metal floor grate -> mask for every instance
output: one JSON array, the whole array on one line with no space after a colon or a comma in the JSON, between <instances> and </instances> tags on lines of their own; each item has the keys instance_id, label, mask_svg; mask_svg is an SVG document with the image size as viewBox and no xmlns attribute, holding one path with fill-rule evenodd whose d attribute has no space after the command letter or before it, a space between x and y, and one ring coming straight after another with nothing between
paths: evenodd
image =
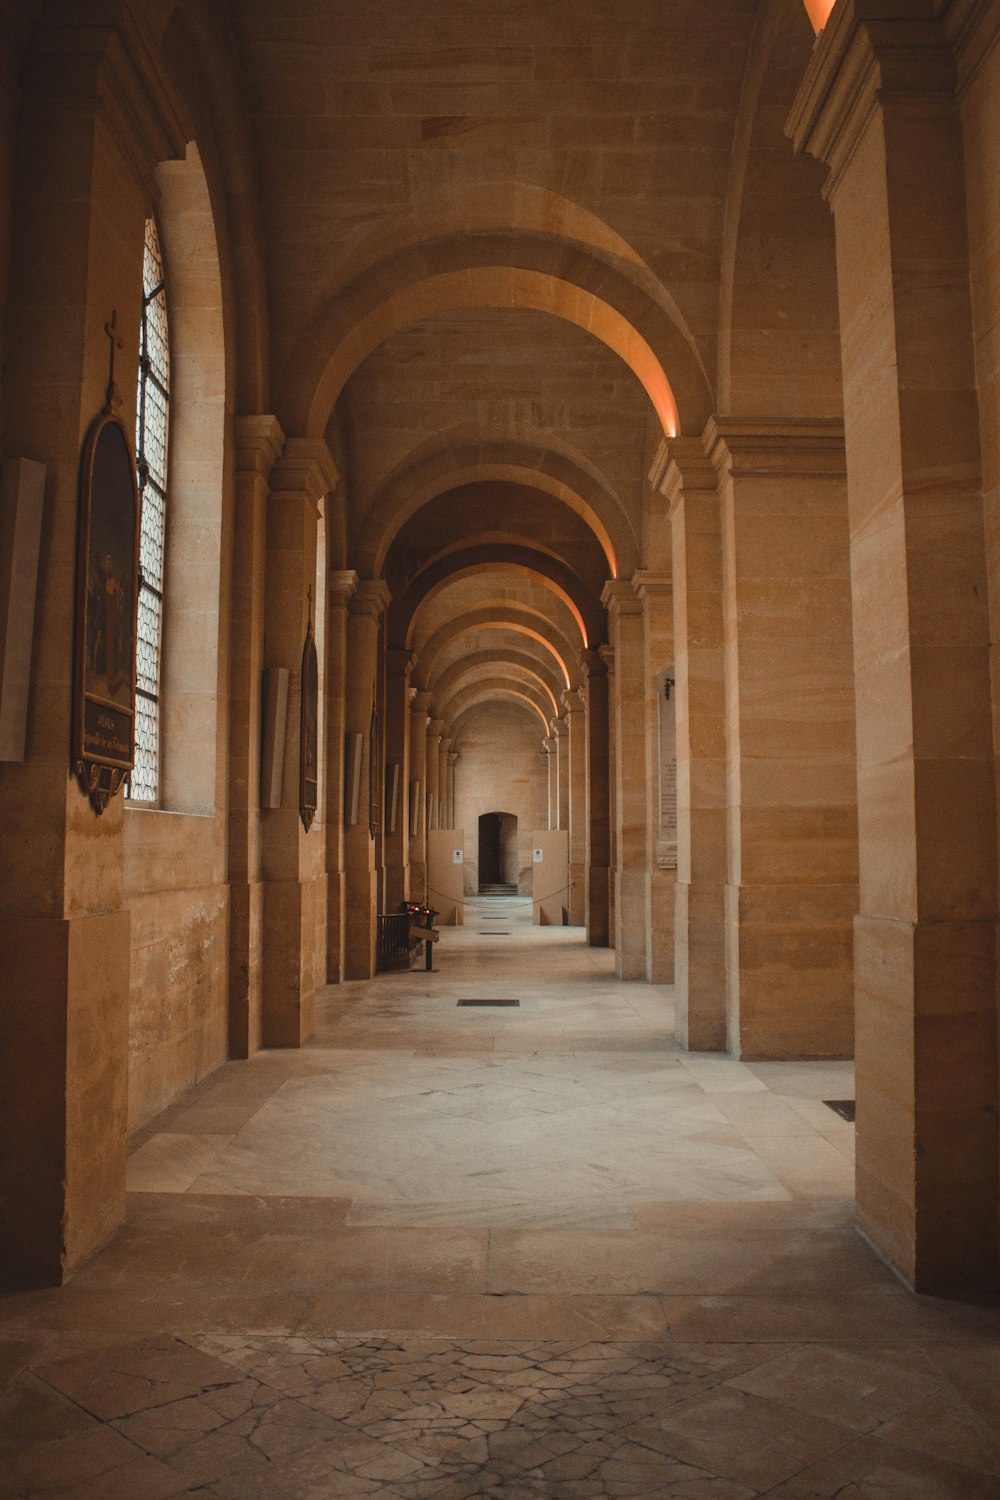
<instances>
[{"instance_id":1,"label":"metal floor grate","mask_svg":"<svg viewBox=\"0 0 1000 1500\"><path fill-rule=\"evenodd\" d=\"M854 1124L856 1117L856 1100L824 1100L823 1103L846 1121Z\"/></svg>"},{"instance_id":2,"label":"metal floor grate","mask_svg":"<svg viewBox=\"0 0 1000 1500\"><path fill-rule=\"evenodd\" d=\"M457 1001L458 1007L490 1007L519 1008L520 1000L516 998L488 998L484 999L474 998L462 998Z\"/></svg>"},{"instance_id":3,"label":"metal floor grate","mask_svg":"<svg viewBox=\"0 0 1000 1500\"><path fill-rule=\"evenodd\" d=\"M476 935L500 936L503 935L511 935L510 931L500 930L479 930Z\"/></svg>"}]
</instances>

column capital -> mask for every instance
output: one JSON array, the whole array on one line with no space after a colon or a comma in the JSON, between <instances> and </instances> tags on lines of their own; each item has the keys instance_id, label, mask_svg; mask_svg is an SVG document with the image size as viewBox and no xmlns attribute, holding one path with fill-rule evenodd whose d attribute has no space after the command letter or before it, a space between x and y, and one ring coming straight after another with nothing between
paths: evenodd
<instances>
[{"instance_id":1,"label":"column capital","mask_svg":"<svg viewBox=\"0 0 1000 1500\"><path fill-rule=\"evenodd\" d=\"M643 605L647 607L654 604L669 604L673 596L672 577L669 573L647 570L637 570L632 576L632 584Z\"/></svg>"},{"instance_id":2,"label":"column capital","mask_svg":"<svg viewBox=\"0 0 1000 1500\"><path fill-rule=\"evenodd\" d=\"M286 439L283 451L272 472L271 479L272 493L303 492L317 509L321 499L336 488L339 482L339 473L325 439L293 437Z\"/></svg>"},{"instance_id":3,"label":"column capital","mask_svg":"<svg viewBox=\"0 0 1000 1500\"><path fill-rule=\"evenodd\" d=\"M268 481L285 443L285 436L277 418L272 415L253 415L234 418L234 439L236 454L237 473L249 473Z\"/></svg>"},{"instance_id":4,"label":"column capital","mask_svg":"<svg viewBox=\"0 0 1000 1500\"><path fill-rule=\"evenodd\" d=\"M388 676L407 677L415 664L417 659L416 654L406 649L390 648L386 654L386 667Z\"/></svg>"},{"instance_id":5,"label":"column capital","mask_svg":"<svg viewBox=\"0 0 1000 1500\"><path fill-rule=\"evenodd\" d=\"M566 690L561 695L561 702L567 714L572 714L584 711L584 702L580 692L573 690Z\"/></svg>"},{"instance_id":6,"label":"column capital","mask_svg":"<svg viewBox=\"0 0 1000 1500\"><path fill-rule=\"evenodd\" d=\"M432 694L425 691L417 691L413 697L411 705L411 711L418 713L429 714L433 700Z\"/></svg>"},{"instance_id":7,"label":"column capital","mask_svg":"<svg viewBox=\"0 0 1000 1500\"><path fill-rule=\"evenodd\" d=\"M327 579L328 599L330 604L346 609L357 588L359 580L358 575L355 570L331 570Z\"/></svg>"},{"instance_id":8,"label":"column capital","mask_svg":"<svg viewBox=\"0 0 1000 1500\"><path fill-rule=\"evenodd\" d=\"M953 101L956 81L955 58L933 0L918 0L911 9L922 14L904 16L886 0L839 0L817 43L785 128L797 154L807 153L829 166L831 174L824 191L828 197L835 193L842 173L852 157L875 108L892 100L911 108L932 97Z\"/></svg>"},{"instance_id":9,"label":"column capital","mask_svg":"<svg viewBox=\"0 0 1000 1500\"><path fill-rule=\"evenodd\" d=\"M440 739L442 732L445 727L445 721L438 719L432 719L428 725L428 731L429 737Z\"/></svg>"},{"instance_id":10,"label":"column capital","mask_svg":"<svg viewBox=\"0 0 1000 1500\"><path fill-rule=\"evenodd\" d=\"M718 488L718 475L714 465L707 456L702 438L678 438L663 442L658 458L662 454L663 462L655 464L650 472L650 481L667 502L668 514L672 515L686 495L710 493L714 498Z\"/></svg>"},{"instance_id":11,"label":"column capital","mask_svg":"<svg viewBox=\"0 0 1000 1500\"><path fill-rule=\"evenodd\" d=\"M555 735L551 734L543 738L542 743L543 749L548 756L556 751L557 744Z\"/></svg>"},{"instance_id":12,"label":"column capital","mask_svg":"<svg viewBox=\"0 0 1000 1500\"><path fill-rule=\"evenodd\" d=\"M358 583L356 591L350 601L349 609L352 615L364 615L378 619L388 607L391 597L387 584L382 579L361 579Z\"/></svg>"},{"instance_id":13,"label":"column capital","mask_svg":"<svg viewBox=\"0 0 1000 1500\"><path fill-rule=\"evenodd\" d=\"M553 736L557 741L565 735L568 727L565 719L557 717L550 721L550 726Z\"/></svg>"},{"instance_id":14,"label":"column capital","mask_svg":"<svg viewBox=\"0 0 1000 1500\"><path fill-rule=\"evenodd\" d=\"M451 736L442 735L440 743L439 752L449 753L453 740Z\"/></svg>"},{"instance_id":15,"label":"column capital","mask_svg":"<svg viewBox=\"0 0 1000 1500\"><path fill-rule=\"evenodd\" d=\"M448 752L448 763L451 768L456 764L460 757L460 751L451 748Z\"/></svg>"},{"instance_id":16,"label":"column capital","mask_svg":"<svg viewBox=\"0 0 1000 1500\"><path fill-rule=\"evenodd\" d=\"M787 419L779 421L712 417L706 426L703 436L705 452L722 480L730 475L763 477L808 476L843 476L846 471L844 427L841 419Z\"/></svg>"},{"instance_id":17,"label":"column capital","mask_svg":"<svg viewBox=\"0 0 1000 1500\"><path fill-rule=\"evenodd\" d=\"M609 580L605 585L601 595L601 603L607 609L612 622L621 617L638 616L642 614L642 606L632 582L624 579Z\"/></svg>"},{"instance_id":18,"label":"column capital","mask_svg":"<svg viewBox=\"0 0 1000 1500\"><path fill-rule=\"evenodd\" d=\"M599 654L605 664L608 675L613 675L615 670L615 654L614 647L610 645L603 645L598 648Z\"/></svg>"},{"instance_id":19,"label":"column capital","mask_svg":"<svg viewBox=\"0 0 1000 1500\"><path fill-rule=\"evenodd\" d=\"M580 653L580 661L582 673L588 681L592 678L608 676L608 663L604 654L605 647L596 649L588 649Z\"/></svg>"}]
</instances>

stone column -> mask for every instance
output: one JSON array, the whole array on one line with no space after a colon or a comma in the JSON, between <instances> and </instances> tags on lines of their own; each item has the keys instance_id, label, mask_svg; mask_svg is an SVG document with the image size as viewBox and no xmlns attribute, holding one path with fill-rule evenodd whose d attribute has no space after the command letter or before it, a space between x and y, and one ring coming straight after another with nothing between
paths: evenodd
<instances>
[{"instance_id":1,"label":"stone column","mask_svg":"<svg viewBox=\"0 0 1000 1500\"><path fill-rule=\"evenodd\" d=\"M727 868L725 700L722 600L722 551L718 477L700 439L673 439L656 482L669 508L672 550L677 761L677 848L675 996L677 1041L694 1052L726 1049L725 891Z\"/></svg>"},{"instance_id":2,"label":"stone column","mask_svg":"<svg viewBox=\"0 0 1000 1500\"><path fill-rule=\"evenodd\" d=\"M261 1047L263 992L263 886L261 880L260 793L261 699L264 653L264 612L267 498L270 476L286 440L273 416L237 418L235 425L236 453L233 541L233 579L230 642L230 726L228 835L230 902L229 925L229 1057L248 1058Z\"/></svg>"},{"instance_id":3,"label":"stone column","mask_svg":"<svg viewBox=\"0 0 1000 1500\"><path fill-rule=\"evenodd\" d=\"M261 812L263 896L263 981L262 1042L267 1047L297 1047L313 1033L316 987L326 979L326 880L324 839L319 826L307 832L300 817L299 771L302 652L311 609L309 596L315 585L318 505L323 496L337 487L338 474L326 444L320 439L291 438L272 472L267 508L264 654L266 667L286 667L290 673L281 806Z\"/></svg>"},{"instance_id":4,"label":"stone column","mask_svg":"<svg viewBox=\"0 0 1000 1500\"><path fill-rule=\"evenodd\" d=\"M386 911L395 912L409 889L409 853L410 843L408 790L410 758L410 697L409 676L416 659L408 650L391 649L387 652L386 697L386 780L385 795ZM395 829L390 828L390 779L395 773L396 779Z\"/></svg>"},{"instance_id":5,"label":"stone column","mask_svg":"<svg viewBox=\"0 0 1000 1500\"><path fill-rule=\"evenodd\" d=\"M440 762L439 749L444 722L439 719L433 719L428 724L427 747L427 783L428 831L437 831L440 827Z\"/></svg>"},{"instance_id":6,"label":"stone column","mask_svg":"<svg viewBox=\"0 0 1000 1500\"><path fill-rule=\"evenodd\" d=\"M452 742L451 736L442 736L439 747L438 789L439 793L439 829L449 829L453 826L450 819L448 759Z\"/></svg>"},{"instance_id":7,"label":"stone column","mask_svg":"<svg viewBox=\"0 0 1000 1500\"><path fill-rule=\"evenodd\" d=\"M643 676L642 605L631 582L617 579L606 584L601 598L609 613L609 628L615 656L612 709L616 758L613 801L617 846L614 913L617 976L622 979L645 978L646 789L645 778L645 698Z\"/></svg>"},{"instance_id":8,"label":"stone column","mask_svg":"<svg viewBox=\"0 0 1000 1500\"><path fill-rule=\"evenodd\" d=\"M448 752L448 795L449 827L454 829L456 820L456 768L460 753L453 749Z\"/></svg>"},{"instance_id":9,"label":"stone column","mask_svg":"<svg viewBox=\"0 0 1000 1500\"><path fill-rule=\"evenodd\" d=\"M570 926L586 925L586 851L587 841L586 752L587 744L586 717L583 698L577 690L562 693L562 703L566 713L569 776L568 817L568 872L569 888L566 898Z\"/></svg>"},{"instance_id":10,"label":"stone column","mask_svg":"<svg viewBox=\"0 0 1000 1500\"><path fill-rule=\"evenodd\" d=\"M675 974L674 953L677 858L676 803L676 735L665 727L674 725L674 656L671 576L665 572L637 571L632 580L643 609L643 661L646 729L645 770L647 791L645 911L646 945L646 978L653 983L674 983ZM665 712L660 701L662 692L669 693L669 711ZM670 743L662 743L666 734Z\"/></svg>"},{"instance_id":11,"label":"stone column","mask_svg":"<svg viewBox=\"0 0 1000 1500\"><path fill-rule=\"evenodd\" d=\"M347 824L345 834L346 919L345 924L345 978L362 980L372 977L376 968L377 922L377 888L374 839L369 825L370 753L370 725L376 697L376 675L378 670L380 621L391 597L383 580L362 580L349 604L346 721L345 736L360 735L360 791L357 822Z\"/></svg>"},{"instance_id":12,"label":"stone column","mask_svg":"<svg viewBox=\"0 0 1000 1500\"><path fill-rule=\"evenodd\" d=\"M581 656L586 702L586 869L585 884L587 941L589 946L606 947L610 946L610 912L609 879L611 857L610 846L610 796L608 666L600 650L586 650Z\"/></svg>"},{"instance_id":13,"label":"stone column","mask_svg":"<svg viewBox=\"0 0 1000 1500\"><path fill-rule=\"evenodd\" d=\"M988 590L961 124L955 93L955 61L941 25L925 5L867 6L840 0L814 53L789 125L795 144L831 166L828 190L835 216L845 402L856 674L861 895L855 930L855 1009L857 1040L857 1204L861 1229L919 1291L991 1288L997 1284L998 1241L995 771L989 672Z\"/></svg>"},{"instance_id":14,"label":"stone column","mask_svg":"<svg viewBox=\"0 0 1000 1500\"><path fill-rule=\"evenodd\" d=\"M558 823L558 772L557 745L555 734L543 738L543 747L546 757L547 791L547 828L554 831Z\"/></svg>"},{"instance_id":15,"label":"stone column","mask_svg":"<svg viewBox=\"0 0 1000 1500\"><path fill-rule=\"evenodd\" d=\"M607 644L598 648L607 670L607 731L609 826L609 857L608 890L609 929L608 946L615 947L615 931L614 916L616 897L617 834L617 820L615 816L615 795L617 756L616 749L616 728L613 710L615 670L614 648Z\"/></svg>"},{"instance_id":16,"label":"stone column","mask_svg":"<svg viewBox=\"0 0 1000 1500\"><path fill-rule=\"evenodd\" d=\"M411 747L410 790L414 820L410 828L410 900L427 903L427 741L431 694L418 691L412 699L410 743Z\"/></svg>"},{"instance_id":17,"label":"stone column","mask_svg":"<svg viewBox=\"0 0 1000 1500\"><path fill-rule=\"evenodd\" d=\"M345 978L345 936L346 902L344 802L345 792L344 742L346 718L348 607L358 584L358 574L352 570L331 570L328 580L326 675L327 685L327 817L327 982L338 983Z\"/></svg>"},{"instance_id":18,"label":"stone column","mask_svg":"<svg viewBox=\"0 0 1000 1500\"><path fill-rule=\"evenodd\" d=\"M11 248L2 430L5 457L29 457L46 465L45 514L32 659L25 761L0 763L0 816L4 852L0 867L0 1133L0 1285L57 1284L120 1224L125 1212L130 917L123 905L123 797L120 791L98 817L70 769L69 731L73 709L74 587L81 445L107 397L110 344L104 330L116 312L120 339L115 378L125 430L134 431L144 223L155 197L155 163L185 153L185 135L165 67L127 7L119 7L89 29L82 49L77 18L67 13L67 27L38 18L24 73L13 203L17 228Z\"/></svg>"},{"instance_id":19,"label":"stone column","mask_svg":"<svg viewBox=\"0 0 1000 1500\"><path fill-rule=\"evenodd\" d=\"M743 1057L851 1056L853 1050L852 921L857 904L857 822L848 530L842 432L837 422L758 423L732 420L708 425L705 445L720 475L726 699L728 862L726 901L727 1032L729 1051Z\"/></svg>"},{"instance_id":20,"label":"stone column","mask_svg":"<svg viewBox=\"0 0 1000 1500\"><path fill-rule=\"evenodd\" d=\"M556 744L558 799L558 817L556 828L568 831L569 821L569 800L570 782L568 726L565 718L558 718L551 721L550 725Z\"/></svg>"}]
</instances>

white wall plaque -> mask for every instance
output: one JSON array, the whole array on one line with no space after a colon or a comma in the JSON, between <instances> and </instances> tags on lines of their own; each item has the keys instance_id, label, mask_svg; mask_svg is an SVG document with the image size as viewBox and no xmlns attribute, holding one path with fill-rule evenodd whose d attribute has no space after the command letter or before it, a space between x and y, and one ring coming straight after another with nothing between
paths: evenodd
<instances>
[{"instance_id":1,"label":"white wall plaque","mask_svg":"<svg viewBox=\"0 0 1000 1500\"><path fill-rule=\"evenodd\" d=\"M461 865L464 861L464 853L463 849L459 848L453 850L453 863L456 865Z\"/></svg>"},{"instance_id":2,"label":"white wall plaque","mask_svg":"<svg viewBox=\"0 0 1000 1500\"><path fill-rule=\"evenodd\" d=\"M533 850L533 863L540 863L544 862L544 849L536 847Z\"/></svg>"}]
</instances>

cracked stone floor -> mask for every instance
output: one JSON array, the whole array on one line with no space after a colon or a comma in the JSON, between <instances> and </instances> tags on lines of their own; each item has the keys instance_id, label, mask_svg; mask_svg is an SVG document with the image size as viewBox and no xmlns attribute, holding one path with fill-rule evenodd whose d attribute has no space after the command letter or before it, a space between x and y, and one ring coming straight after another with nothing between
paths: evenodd
<instances>
[{"instance_id":1,"label":"cracked stone floor","mask_svg":"<svg viewBox=\"0 0 1000 1500\"><path fill-rule=\"evenodd\" d=\"M850 1500L1000 1500L1000 1306L996 1299L953 1301L912 1297L852 1230L852 1129L822 1102L853 1095L849 1064L755 1064L680 1052L673 1039L670 989L614 981L609 953L585 949L575 929L532 929L517 901L468 905L465 928L444 933L434 975L412 972L323 992L316 1038L307 1047L225 1066L138 1136L130 1158L128 1224L61 1289L0 1297L0 1498L148 1500L191 1494L246 1500L338 1500L342 1497L745 1500L762 1495ZM457 1008L458 998L515 998L519 1009Z\"/></svg>"}]
</instances>

